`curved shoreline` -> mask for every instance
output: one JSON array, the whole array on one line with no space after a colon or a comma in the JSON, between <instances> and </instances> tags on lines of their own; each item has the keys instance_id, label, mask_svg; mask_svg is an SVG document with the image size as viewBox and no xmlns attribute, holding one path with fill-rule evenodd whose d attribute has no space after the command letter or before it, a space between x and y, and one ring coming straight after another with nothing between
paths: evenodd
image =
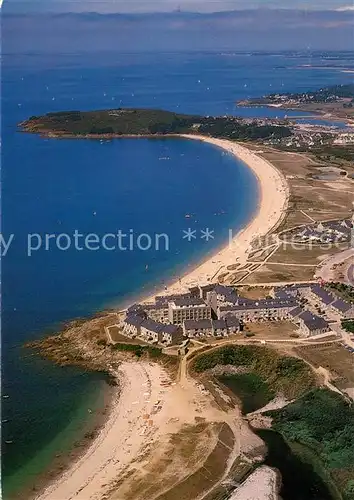
<instances>
[{"instance_id":1,"label":"curved shoreline","mask_svg":"<svg viewBox=\"0 0 354 500\"><path fill-rule=\"evenodd\" d=\"M191 140L196 140L209 143L233 155L251 169L258 181L259 189L259 197L257 209L249 223L232 237L228 243L194 268L186 273L179 279L174 279L162 289L155 288L154 292L140 296L140 300L145 302L153 300L155 295L175 293L181 293L198 284L203 285L213 282L218 275L226 270L228 266L239 263L240 267L246 263L252 241L256 238L264 237L280 225L286 213L289 199L289 187L284 175L269 162L244 146L226 139L218 139L201 135L181 134L180 137Z\"/></svg>"},{"instance_id":2,"label":"curved shoreline","mask_svg":"<svg viewBox=\"0 0 354 500\"><path fill-rule=\"evenodd\" d=\"M162 427L168 424L169 432L178 430L181 424L171 422L172 416L180 422L183 420L176 399L185 400L186 408L192 409L183 394L187 387L194 400L196 396L195 384L191 381L183 387L170 388L174 398L167 397L163 410L156 419L152 428L147 428L142 415L151 413L154 401L165 400L166 387L162 381L166 376L158 365L151 367L124 363L116 374L122 380L122 392L112 403L108 417L99 434L85 453L62 475L37 496L36 500L54 500L54 496L59 494L66 500L73 498L92 499L127 468L132 461L140 455L144 446L156 440L156 436L161 436ZM195 284L203 284L211 282L215 273L238 261L241 265L247 260L247 253L253 239L258 236L264 236L277 227L285 215L288 202L289 192L285 178L274 166L245 147L227 140L191 135L183 135L179 137L210 143L235 156L250 168L258 179L260 196L257 210L249 224L236 234L231 241L218 252L167 288L168 293L178 293ZM220 416L213 411L208 397L208 411L211 415L211 419L219 420Z\"/></svg>"}]
</instances>

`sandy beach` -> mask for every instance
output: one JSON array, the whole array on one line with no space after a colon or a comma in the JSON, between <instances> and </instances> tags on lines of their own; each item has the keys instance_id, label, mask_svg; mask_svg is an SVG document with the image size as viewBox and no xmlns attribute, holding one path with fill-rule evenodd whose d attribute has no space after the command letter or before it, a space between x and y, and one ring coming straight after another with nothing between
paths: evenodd
<instances>
[{"instance_id":1,"label":"sandy beach","mask_svg":"<svg viewBox=\"0 0 354 500\"><path fill-rule=\"evenodd\" d=\"M266 466L260 466L255 472L251 474L241 486L230 496L228 500L278 500L278 484L276 471Z\"/></svg>"},{"instance_id":2,"label":"sandy beach","mask_svg":"<svg viewBox=\"0 0 354 500\"><path fill-rule=\"evenodd\" d=\"M115 375L120 379L120 395L113 402L109 419L92 445L77 462L38 496L35 500L97 500L104 499L124 500L129 491L129 475L140 468L146 467L146 458L151 451L154 460L164 460L165 452L171 435L178 432L185 425L195 425L196 419L203 417L203 421L212 423L225 422L229 425L235 436L235 444L231 456L233 460L242 452L247 452L263 443L250 431L243 421L238 407L226 413L212 404L213 398L211 394L204 390L192 379L185 375L177 382L173 382L161 366L155 363L139 362L126 362L121 364ZM202 460L211 451L203 441ZM127 484L118 485L119 478L123 475L128 479ZM186 471L184 466L179 472L182 480ZM209 446L216 444L212 441Z\"/></svg>"},{"instance_id":3,"label":"sandy beach","mask_svg":"<svg viewBox=\"0 0 354 500\"><path fill-rule=\"evenodd\" d=\"M195 135L182 135L185 139L197 140L211 144L220 148L229 154L244 162L253 172L257 177L259 185L259 197L257 210L249 224L239 232L233 235L229 242L220 250L201 264L162 289L154 291L144 301L152 301L155 295L170 293L182 293L188 291L188 288L197 285L203 285L215 281L218 275L223 273L228 266L238 263L242 266L247 261L247 257L252 241L267 234L281 223L288 207L289 189L285 177L268 161L254 153L246 147L231 141L227 140Z\"/></svg>"},{"instance_id":4,"label":"sandy beach","mask_svg":"<svg viewBox=\"0 0 354 500\"><path fill-rule=\"evenodd\" d=\"M131 498L128 493L137 470L149 467L144 461L145 455L151 453L155 461L168 447L171 434L178 433L184 425L194 425L200 418L211 425L222 422L228 425L234 437L234 443L229 460L229 466L241 452L247 452L262 445L262 441L250 431L237 407L225 412L216 406L212 395L187 374L186 363L184 358L178 381L174 383L161 366L155 363L136 362L124 363L113 374L120 380L120 392L113 401L109 418L92 445L72 467L36 497L36 500L119 500ZM229 244L212 257L169 287L167 292L182 292L192 285L210 283L220 270L236 262L246 262L248 250L253 239L266 234L278 225L286 210L288 199L288 189L285 179L272 165L244 147L229 141L196 136L184 136L189 139L208 142L236 156L248 165L259 179L260 197L257 212L249 225L236 235ZM204 458L212 451L207 446L216 446L211 439L202 454ZM184 478L185 470L184 466L180 472L180 481ZM121 484L117 483L121 477L127 478Z\"/></svg>"}]
</instances>

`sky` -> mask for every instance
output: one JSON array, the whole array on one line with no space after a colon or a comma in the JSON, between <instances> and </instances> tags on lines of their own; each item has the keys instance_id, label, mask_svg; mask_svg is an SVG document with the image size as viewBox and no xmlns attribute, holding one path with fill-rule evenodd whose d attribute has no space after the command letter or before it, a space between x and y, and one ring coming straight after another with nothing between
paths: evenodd
<instances>
[{"instance_id":1,"label":"sky","mask_svg":"<svg viewBox=\"0 0 354 500\"><path fill-rule=\"evenodd\" d=\"M131 15L133 14L118 14L104 15L97 13L82 14L74 13L39 13L3 16L2 31L2 42L3 53L36 52L75 52L99 50L141 52L139 51L212 50L216 51L233 50L243 51L256 50L354 50L353 12L282 10L256 10L213 13L168 13Z\"/></svg>"},{"instance_id":2,"label":"sky","mask_svg":"<svg viewBox=\"0 0 354 500\"><path fill-rule=\"evenodd\" d=\"M354 10L353 3L347 2L343 0L0 0L0 4L3 1L7 12L31 12L35 11L44 12L81 12L120 13L159 12L170 12L179 8L183 11L204 12L212 12L249 9L258 8L294 9L317 10L345 10L347 9Z\"/></svg>"},{"instance_id":3,"label":"sky","mask_svg":"<svg viewBox=\"0 0 354 500\"><path fill-rule=\"evenodd\" d=\"M152 50L200 49L209 50L354 50L354 7L342 0L150 0L4 0L3 9L6 20L3 24L3 47L10 53L29 50L37 51L56 50L78 51L98 49L103 50L122 50L128 47L131 51Z\"/></svg>"}]
</instances>

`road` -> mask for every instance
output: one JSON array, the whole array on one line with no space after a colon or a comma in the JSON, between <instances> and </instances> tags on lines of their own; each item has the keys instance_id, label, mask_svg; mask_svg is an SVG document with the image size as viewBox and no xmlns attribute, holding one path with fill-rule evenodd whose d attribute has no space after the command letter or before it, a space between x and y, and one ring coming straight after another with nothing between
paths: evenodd
<instances>
[{"instance_id":1,"label":"road","mask_svg":"<svg viewBox=\"0 0 354 500\"><path fill-rule=\"evenodd\" d=\"M243 282L240 284L241 286L258 287L276 287L281 286L298 285L310 283L308 284L314 284L318 283L318 280L306 280L304 281L295 281L291 282L287 281L281 282L277 282L257 283L249 283Z\"/></svg>"}]
</instances>

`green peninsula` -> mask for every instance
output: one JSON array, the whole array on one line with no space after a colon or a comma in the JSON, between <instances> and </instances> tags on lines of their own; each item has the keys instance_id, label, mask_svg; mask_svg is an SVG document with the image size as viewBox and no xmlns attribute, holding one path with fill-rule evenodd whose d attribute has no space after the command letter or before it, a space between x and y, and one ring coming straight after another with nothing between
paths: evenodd
<instances>
[{"instance_id":1,"label":"green peninsula","mask_svg":"<svg viewBox=\"0 0 354 500\"><path fill-rule=\"evenodd\" d=\"M41 116L33 116L19 124L21 130L26 132L35 133L51 137L90 137L88 138L131 136L151 136L189 134L196 134L242 140L253 140L271 138L282 138L291 136L293 133L290 127L283 121L260 119L243 119L230 116L216 117L180 114L168 111L149 109L141 109L117 108L119 109L88 111L64 111L51 113Z\"/></svg>"}]
</instances>

